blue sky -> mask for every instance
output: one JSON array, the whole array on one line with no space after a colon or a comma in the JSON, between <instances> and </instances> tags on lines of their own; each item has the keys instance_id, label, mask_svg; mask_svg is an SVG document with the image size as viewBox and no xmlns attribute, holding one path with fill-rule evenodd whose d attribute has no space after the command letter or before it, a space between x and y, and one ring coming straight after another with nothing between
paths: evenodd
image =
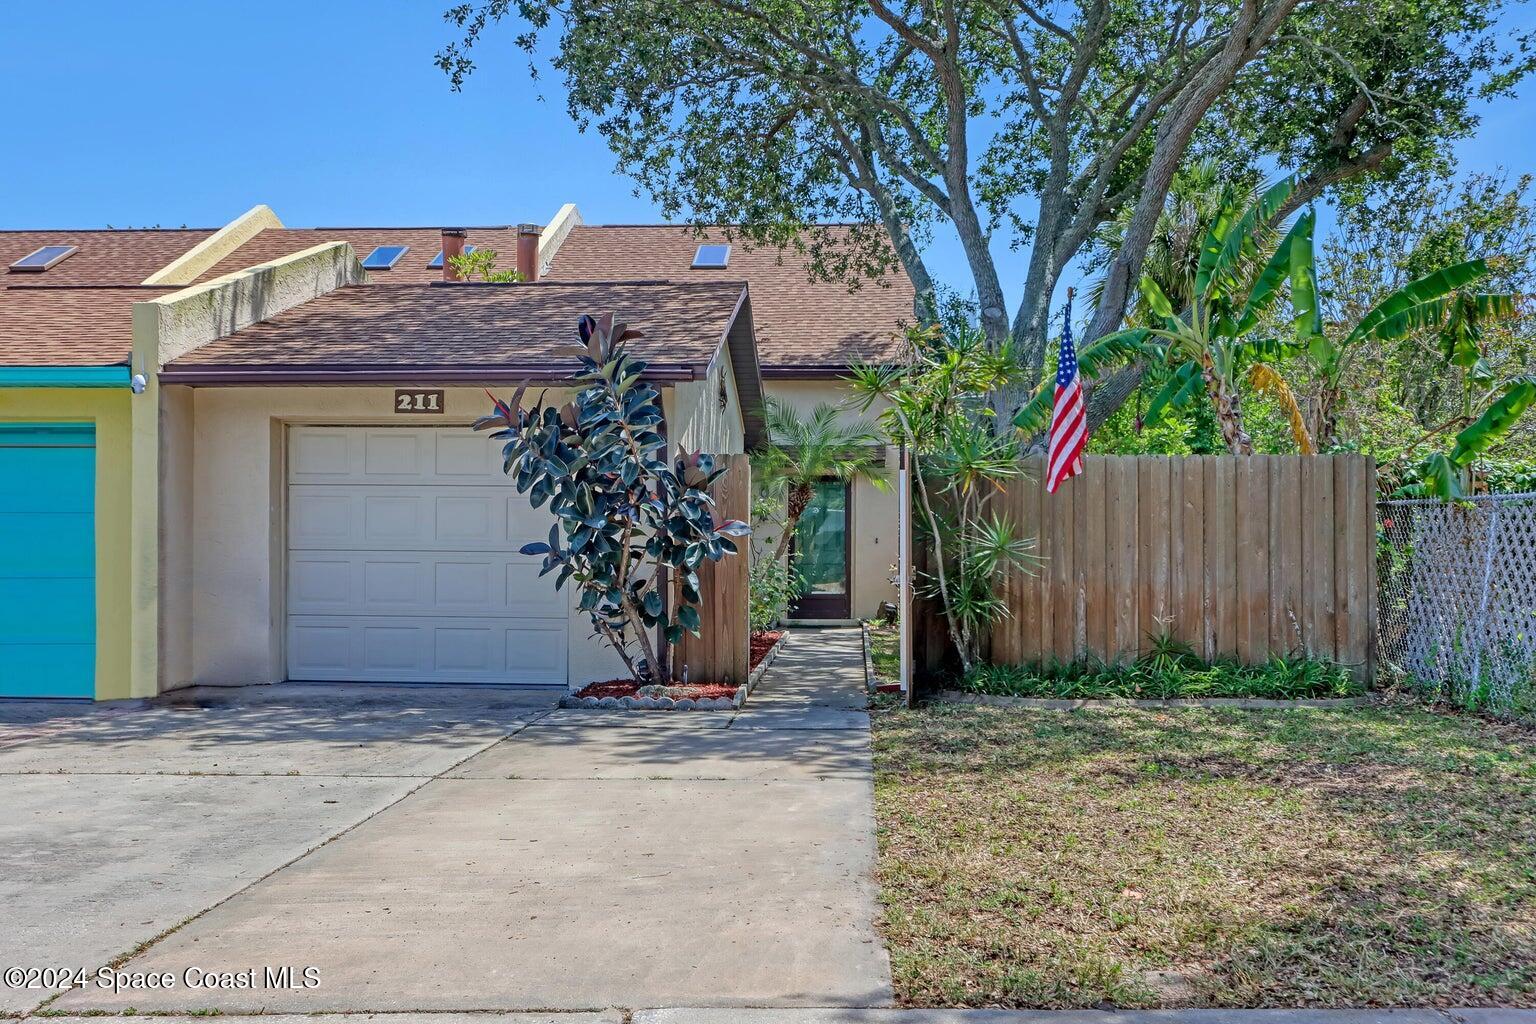
<instances>
[{"instance_id":1,"label":"blue sky","mask_svg":"<svg viewBox=\"0 0 1536 1024\"><path fill-rule=\"evenodd\" d=\"M589 223L654 222L657 213L618 172L600 137L580 134L566 115L558 81L532 82L507 33L497 35L499 59L488 59L463 93L452 93L431 56L452 34L439 15L448 1L272 0L262 3L79 0L71 4L0 3L0 94L11 97L0 133L0 227L206 226L221 224L258 202L270 204L287 224L305 226L543 222L565 201L577 202ZM1461 146L1463 169L1536 170L1536 122L1528 108L1536 89L1528 83L1521 98L1490 107L1478 137ZM969 278L956 245L940 238L928 253L936 277L969 292ZM1017 281L1025 256L999 251L1005 278ZM1509 20L1511 32L1536 26L1536 12L1528 5Z\"/></svg>"}]
</instances>

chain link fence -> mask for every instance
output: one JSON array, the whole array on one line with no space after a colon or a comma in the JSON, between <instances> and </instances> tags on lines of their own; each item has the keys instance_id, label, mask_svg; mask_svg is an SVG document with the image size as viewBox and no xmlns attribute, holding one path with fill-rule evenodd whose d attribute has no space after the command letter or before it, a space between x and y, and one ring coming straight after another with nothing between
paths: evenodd
<instances>
[{"instance_id":1,"label":"chain link fence","mask_svg":"<svg viewBox=\"0 0 1536 1024\"><path fill-rule=\"evenodd\" d=\"M1405 684L1458 706L1518 717L1536 716L1536 493L1479 496L1459 503L1420 498L1378 502L1379 664Z\"/></svg>"}]
</instances>

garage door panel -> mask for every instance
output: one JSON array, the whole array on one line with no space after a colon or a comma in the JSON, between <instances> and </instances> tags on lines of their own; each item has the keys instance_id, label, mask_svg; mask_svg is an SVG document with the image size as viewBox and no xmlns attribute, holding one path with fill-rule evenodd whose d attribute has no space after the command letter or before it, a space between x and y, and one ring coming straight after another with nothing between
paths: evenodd
<instances>
[{"instance_id":1,"label":"garage door panel","mask_svg":"<svg viewBox=\"0 0 1536 1024\"><path fill-rule=\"evenodd\" d=\"M343 552L293 552L289 561L289 613L299 615L408 615L501 616L520 619L545 619L563 623L569 618L569 593L555 593L550 577L539 578L540 559L504 554L482 557L469 553L381 553Z\"/></svg>"},{"instance_id":2,"label":"garage door panel","mask_svg":"<svg viewBox=\"0 0 1536 1024\"><path fill-rule=\"evenodd\" d=\"M360 531L355 542L369 548L389 549L398 547L413 548L425 546L429 539L429 496L422 494L365 493L354 497L361 506Z\"/></svg>"},{"instance_id":3,"label":"garage door panel","mask_svg":"<svg viewBox=\"0 0 1536 1024\"><path fill-rule=\"evenodd\" d=\"M0 697L92 697L96 655L94 643L57 644L32 642L14 643L0 640Z\"/></svg>"},{"instance_id":4,"label":"garage door panel","mask_svg":"<svg viewBox=\"0 0 1536 1024\"><path fill-rule=\"evenodd\" d=\"M289 642L292 678L299 681L319 681L504 683L538 685L563 685L567 679L564 623L512 623L494 619L401 617L394 620L300 616L290 619Z\"/></svg>"},{"instance_id":5,"label":"garage door panel","mask_svg":"<svg viewBox=\"0 0 1536 1024\"><path fill-rule=\"evenodd\" d=\"M360 532L357 523L360 504L352 495L338 491L296 487L291 490L289 498L289 545L293 549L346 547L354 544Z\"/></svg>"},{"instance_id":6,"label":"garage door panel","mask_svg":"<svg viewBox=\"0 0 1536 1024\"><path fill-rule=\"evenodd\" d=\"M85 541L94 535L94 515L88 511L83 513L38 514L24 513L0 513L0 576L65 577L93 576L95 569L95 547Z\"/></svg>"},{"instance_id":7,"label":"garage door panel","mask_svg":"<svg viewBox=\"0 0 1536 1024\"><path fill-rule=\"evenodd\" d=\"M384 430L365 433L362 455L362 474L365 481L415 482L429 475L425 459L425 439L418 433L399 430Z\"/></svg>"},{"instance_id":8,"label":"garage door panel","mask_svg":"<svg viewBox=\"0 0 1536 1024\"><path fill-rule=\"evenodd\" d=\"M0 490L0 665L0 697L89 697L94 694L96 661L95 434L93 424L50 423L0 423L0 473L11 485Z\"/></svg>"},{"instance_id":9,"label":"garage door panel","mask_svg":"<svg viewBox=\"0 0 1536 1024\"><path fill-rule=\"evenodd\" d=\"M499 446L460 428L295 428L290 434L288 633L290 679L325 681L564 684L571 595L554 593L551 580L538 578L541 560L516 553L524 543L544 537L553 518L547 509L532 510L501 473Z\"/></svg>"},{"instance_id":10,"label":"garage door panel","mask_svg":"<svg viewBox=\"0 0 1536 1024\"><path fill-rule=\"evenodd\" d=\"M289 447L289 474L291 482L322 482L348 479L352 459L349 449L352 442L351 432L341 429L326 429L309 428L292 432Z\"/></svg>"},{"instance_id":11,"label":"garage door panel","mask_svg":"<svg viewBox=\"0 0 1536 1024\"><path fill-rule=\"evenodd\" d=\"M482 484L486 478L503 476L502 469L501 442L491 441L486 433L456 432L440 432L435 435L435 452L434 481L451 484Z\"/></svg>"},{"instance_id":12,"label":"garage door panel","mask_svg":"<svg viewBox=\"0 0 1536 1024\"><path fill-rule=\"evenodd\" d=\"M30 579L0 578L0 608L26 610L25 616L9 615L0 620L0 642L21 643L30 641L43 644L72 643L94 635L95 623L95 591L93 578L36 578Z\"/></svg>"},{"instance_id":13,"label":"garage door panel","mask_svg":"<svg viewBox=\"0 0 1536 1024\"><path fill-rule=\"evenodd\" d=\"M515 551L531 539L544 538L553 519L547 509L532 510L506 486L448 489L423 486L387 490L361 487L294 485L289 492L289 545L291 550L438 550Z\"/></svg>"}]
</instances>

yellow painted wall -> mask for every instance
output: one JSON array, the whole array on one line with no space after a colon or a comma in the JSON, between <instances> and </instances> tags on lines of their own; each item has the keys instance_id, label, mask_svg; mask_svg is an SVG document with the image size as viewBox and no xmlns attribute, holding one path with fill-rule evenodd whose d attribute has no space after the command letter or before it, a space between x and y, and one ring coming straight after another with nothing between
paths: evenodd
<instances>
[{"instance_id":1,"label":"yellow painted wall","mask_svg":"<svg viewBox=\"0 0 1536 1024\"><path fill-rule=\"evenodd\" d=\"M96 699L109 699L151 695L155 692L153 675L135 685L133 639L134 588L131 569L132 467L131 392L125 388L9 388L0 390L0 422L94 422L96 431L95 528L96 554Z\"/></svg>"}]
</instances>

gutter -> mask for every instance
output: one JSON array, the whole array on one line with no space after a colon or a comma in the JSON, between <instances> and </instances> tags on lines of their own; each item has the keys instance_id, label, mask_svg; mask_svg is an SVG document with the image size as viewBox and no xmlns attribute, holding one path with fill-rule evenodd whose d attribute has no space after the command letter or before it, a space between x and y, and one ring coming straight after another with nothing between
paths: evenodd
<instances>
[{"instance_id":1,"label":"gutter","mask_svg":"<svg viewBox=\"0 0 1536 1024\"><path fill-rule=\"evenodd\" d=\"M331 364L302 367L207 366L178 368L173 364L159 372L160 383L205 386L276 385L291 384L342 386L346 385L443 383L475 384L490 381L537 381L578 384L570 370L547 366L522 366L348 367ZM644 380L669 383L701 380L707 373L707 367L684 365L665 367L648 366L642 376Z\"/></svg>"},{"instance_id":2,"label":"gutter","mask_svg":"<svg viewBox=\"0 0 1536 1024\"><path fill-rule=\"evenodd\" d=\"M131 387L131 371L128 365L105 366L0 366L0 388L100 388Z\"/></svg>"}]
</instances>

